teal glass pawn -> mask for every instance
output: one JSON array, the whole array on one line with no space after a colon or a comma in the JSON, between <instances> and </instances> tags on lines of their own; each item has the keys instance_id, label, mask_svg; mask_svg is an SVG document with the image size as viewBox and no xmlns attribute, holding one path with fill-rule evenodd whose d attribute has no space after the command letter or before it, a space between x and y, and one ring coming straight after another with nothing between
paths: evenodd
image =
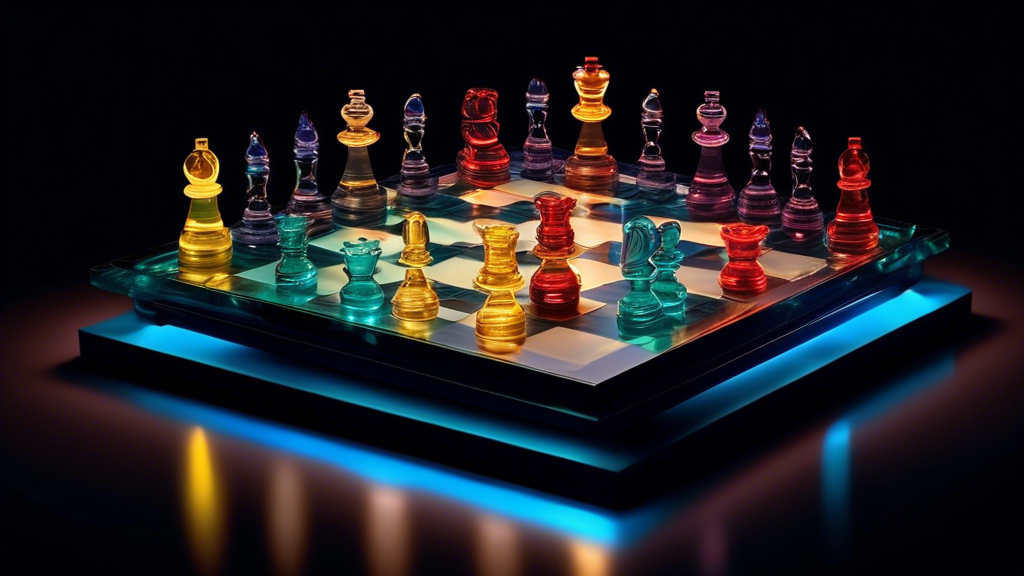
<instances>
[{"instance_id":1,"label":"teal glass pawn","mask_svg":"<svg viewBox=\"0 0 1024 576\"><path fill-rule=\"evenodd\" d=\"M282 256L275 270L276 285L278 293L290 296L315 295L318 278L318 272L315 266L307 257L307 231L308 221L305 216L281 216L277 218L278 242Z\"/></svg>"},{"instance_id":2,"label":"teal glass pawn","mask_svg":"<svg viewBox=\"0 0 1024 576\"><path fill-rule=\"evenodd\" d=\"M657 276L652 285L652 291L662 303L664 314L677 315L682 313L687 295L687 290L674 274L680 267L684 254L676 248L680 240L681 229L679 223L675 221L668 221L659 226L661 241L659 249L651 259L658 271Z\"/></svg>"},{"instance_id":3,"label":"teal glass pawn","mask_svg":"<svg viewBox=\"0 0 1024 576\"><path fill-rule=\"evenodd\" d=\"M652 280L656 277L657 269L651 262L651 258L658 249L661 243L659 230L650 219L641 216L629 220L623 227L623 238L621 250L620 265L623 277L631 283L631 290L623 299L619 300L617 310L617 320L620 332L629 335L641 333L646 329L653 329L664 320L663 305L651 290Z\"/></svg>"},{"instance_id":4,"label":"teal glass pawn","mask_svg":"<svg viewBox=\"0 0 1024 576\"><path fill-rule=\"evenodd\" d=\"M384 301L384 292L373 276L376 272L376 266L382 251L379 246L380 240L369 240L360 237L356 242L345 241L342 251L345 262L344 270L349 279L348 283L340 291L341 306L351 315L359 316L368 315L382 308Z\"/></svg>"}]
</instances>

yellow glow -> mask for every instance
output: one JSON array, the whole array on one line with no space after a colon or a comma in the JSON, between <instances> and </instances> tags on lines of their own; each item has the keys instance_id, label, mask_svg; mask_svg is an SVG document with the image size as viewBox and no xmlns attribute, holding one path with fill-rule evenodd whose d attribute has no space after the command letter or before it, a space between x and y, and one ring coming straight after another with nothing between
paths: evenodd
<instances>
[{"instance_id":1,"label":"yellow glow","mask_svg":"<svg viewBox=\"0 0 1024 576\"><path fill-rule=\"evenodd\" d=\"M232 255L232 243L229 230L224 226L216 198L223 190L216 180L219 173L219 160L209 149L207 139L199 138L195 141L196 148L186 159L183 169L189 182L183 192L191 199L190 210L183 230L180 235L178 256L179 266L190 274L211 276L229 266Z\"/></svg>"},{"instance_id":2,"label":"yellow glow","mask_svg":"<svg viewBox=\"0 0 1024 576\"><path fill-rule=\"evenodd\" d=\"M572 559L573 574L580 576L605 576L610 574L611 560L609 552L604 548L594 544L576 540L570 543Z\"/></svg>"},{"instance_id":3,"label":"yellow glow","mask_svg":"<svg viewBox=\"0 0 1024 576\"><path fill-rule=\"evenodd\" d=\"M204 429L196 427L189 436L186 449L184 488L186 535L196 564L200 572L207 574L217 573L222 560L224 540L224 503Z\"/></svg>"}]
</instances>

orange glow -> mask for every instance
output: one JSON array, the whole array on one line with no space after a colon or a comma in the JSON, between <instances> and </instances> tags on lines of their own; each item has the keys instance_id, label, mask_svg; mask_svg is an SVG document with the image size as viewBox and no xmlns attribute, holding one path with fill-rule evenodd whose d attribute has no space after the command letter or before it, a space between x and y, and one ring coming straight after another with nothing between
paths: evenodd
<instances>
[{"instance_id":1,"label":"orange glow","mask_svg":"<svg viewBox=\"0 0 1024 576\"><path fill-rule=\"evenodd\" d=\"M281 576L301 575L307 551L309 515L307 506L306 489L297 467L294 462L284 459L274 461L270 476L267 526L270 556L276 573Z\"/></svg>"},{"instance_id":2,"label":"orange glow","mask_svg":"<svg viewBox=\"0 0 1024 576\"><path fill-rule=\"evenodd\" d=\"M377 576L401 576L410 573L411 548L408 504L406 495L400 491L384 486L371 486L368 501L366 536L367 555L369 572Z\"/></svg>"},{"instance_id":3,"label":"orange glow","mask_svg":"<svg viewBox=\"0 0 1024 576\"><path fill-rule=\"evenodd\" d=\"M477 523L477 538L476 571L482 576L514 576L520 573L520 555L516 526L509 521L490 515L481 515Z\"/></svg>"},{"instance_id":4,"label":"orange glow","mask_svg":"<svg viewBox=\"0 0 1024 576\"><path fill-rule=\"evenodd\" d=\"M590 543L578 540L574 540L570 542L572 561L572 574L579 576L608 576L611 572L611 557L609 551L603 547Z\"/></svg>"},{"instance_id":5,"label":"orange glow","mask_svg":"<svg viewBox=\"0 0 1024 576\"><path fill-rule=\"evenodd\" d=\"M197 426L192 431L187 440L184 476L184 492L186 535L195 562L200 572L206 574L212 574L218 571L222 562L225 542L224 533L225 522L224 499L214 465L211 452L204 430Z\"/></svg>"}]
</instances>

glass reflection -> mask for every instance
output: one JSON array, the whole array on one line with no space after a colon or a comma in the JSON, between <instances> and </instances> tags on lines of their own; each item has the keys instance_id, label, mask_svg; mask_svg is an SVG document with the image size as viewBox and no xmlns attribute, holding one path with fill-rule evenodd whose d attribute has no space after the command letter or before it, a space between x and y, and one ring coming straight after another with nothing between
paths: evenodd
<instances>
[{"instance_id":1,"label":"glass reflection","mask_svg":"<svg viewBox=\"0 0 1024 576\"><path fill-rule=\"evenodd\" d=\"M480 514L477 521L476 532L477 549L476 556L476 572L481 576L514 576L520 573L519 559L521 555L518 543L518 538L516 526L507 520L496 516L485 514Z\"/></svg>"},{"instance_id":2,"label":"glass reflection","mask_svg":"<svg viewBox=\"0 0 1024 576\"><path fill-rule=\"evenodd\" d=\"M570 545L572 574L579 576L608 576L611 572L611 557L609 551L604 547L580 540L571 540Z\"/></svg>"},{"instance_id":3,"label":"glass reflection","mask_svg":"<svg viewBox=\"0 0 1024 576\"><path fill-rule=\"evenodd\" d=\"M410 573L411 558L409 508L406 493L386 486L372 485L369 490L365 535L368 566L368 572L376 576L402 576Z\"/></svg>"},{"instance_id":4,"label":"glass reflection","mask_svg":"<svg viewBox=\"0 0 1024 576\"><path fill-rule=\"evenodd\" d=\"M186 446L184 478L184 515L187 541L196 566L199 572L205 574L213 574L218 572L221 566L224 552L225 502L221 481L218 477L205 431L200 427L195 427L189 435Z\"/></svg>"},{"instance_id":5,"label":"glass reflection","mask_svg":"<svg viewBox=\"0 0 1024 576\"><path fill-rule=\"evenodd\" d=\"M298 467L292 460L281 458L274 461L270 472L267 513L267 526L270 558L276 573L282 576L291 576L301 574L304 566L308 547L309 512L306 493L307 490Z\"/></svg>"}]
</instances>

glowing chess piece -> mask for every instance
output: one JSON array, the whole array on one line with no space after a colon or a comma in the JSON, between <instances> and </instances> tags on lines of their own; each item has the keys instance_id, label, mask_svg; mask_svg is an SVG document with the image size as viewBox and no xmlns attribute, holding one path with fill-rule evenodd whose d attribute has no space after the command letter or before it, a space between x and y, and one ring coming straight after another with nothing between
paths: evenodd
<instances>
[{"instance_id":1,"label":"glowing chess piece","mask_svg":"<svg viewBox=\"0 0 1024 576\"><path fill-rule=\"evenodd\" d=\"M474 230L482 237L484 252L484 264L474 281L474 285L480 289L486 291L510 290L514 292L523 286L525 282L523 277L519 270L516 255L516 248L520 232L513 225L494 220L478 220L473 223Z\"/></svg>"},{"instance_id":2,"label":"glowing chess piece","mask_svg":"<svg viewBox=\"0 0 1024 576\"><path fill-rule=\"evenodd\" d=\"M526 94L526 109L530 120L528 136L523 146L524 161L521 176L526 179L541 181L547 181L553 177L554 165L552 145L546 130L546 123L548 110L549 92L545 83L540 78L533 78L528 86Z\"/></svg>"},{"instance_id":3,"label":"glowing chess piece","mask_svg":"<svg viewBox=\"0 0 1024 576\"><path fill-rule=\"evenodd\" d=\"M460 178L473 185L482 188L488 188L510 181L510 157L498 140L499 126L497 119L497 104L498 92L489 88L472 88L466 93L462 108L461 132L466 146L457 156L457 168Z\"/></svg>"},{"instance_id":4,"label":"glowing chess piece","mask_svg":"<svg viewBox=\"0 0 1024 576\"><path fill-rule=\"evenodd\" d=\"M573 75L576 90L580 97L580 102L572 108L572 116L584 123L573 155L567 159L565 169L565 185L571 189L604 194L611 194L618 185L618 168L616 160L608 153L608 147L604 137L601 122L611 116L611 109L602 102L610 80L610 75L598 62L598 57L586 57L584 65L577 68Z\"/></svg>"},{"instance_id":5,"label":"glowing chess piece","mask_svg":"<svg viewBox=\"0 0 1024 576\"><path fill-rule=\"evenodd\" d=\"M348 282L340 291L341 305L350 316L360 317L366 315L371 315L383 306L384 298L383 290L373 277L376 272L376 267L381 251L378 240L369 240L360 237L356 242L344 241L344 247L341 251L344 257L345 265L344 271L348 277Z\"/></svg>"},{"instance_id":6,"label":"glowing chess piece","mask_svg":"<svg viewBox=\"0 0 1024 576\"><path fill-rule=\"evenodd\" d=\"M657 274L657 269L651 259L661 244L660 231L649 218L641 216L629 220L623 227L623 237L621 249L620 264L623 276L630 284L630 292L618 302L617 316L620 332L633 333L652 327L664 319L663 305L651 289L651 285Z\"/></svg>"},{"instance_id":7,"label":"glowing chess piece","mask_svg":"<svg viewBox=\"0 0 1024 576\"><path fill-rule=\"evenodd\" d=\"M552 191L544 191L535 196L534 203L540 215L536 238L538 243L532 253L543 261L531 278L529 292L531 301L534 307L541 311L556 314L574 311L578 308L581 286L581 278L567 260L580 254L574 243L574 233L570 220L570 214L578 201Z\"/></svg>"},{"instance_id":8,"label":"glowing chess piece","mask_svg":"<svg viewBox=\"0 0 1024 576\"><path fill-rule=\"evenodd\" d=\"M647 199L655 201L663 201L676 197L675 175L665 171L666 164L659 143L662 130L663 114L659 92L653 88L642 104L641 124L646 143L638 162L640 170L636 178L636 182L641 196Z\"/></svg>"},{"instance_id":9,"label":"glowing chess piece","mask_svg":"<svg viewBox=\"0 0 1024 576\"><path fill-rule=\"evenodd\" d=\"M247 197L247 205L240 223L231 229L233 240L250 247L276 245L278 241L278 233L267 197L267 185L270 173L269 158L265 147L256 132L252 132L245 156L247 165L246 174L248 182Z\"/></svg>"},{"instance_id":10,"label":"glowing chess piece","mask_svg":"<svg viewBox=\"0 0 1024 576\"><path fill-rule=\"evenodd\" d=\"M306 112L301 112L294 138L293 157L296 170L296 181L294 189L285 211L289 215L303 216L309 219L308 234L314 235L332 228L332 211L330 199L319 191L316 176L320 143L316 129Z\"/></svg>"},{"instance_id":11,"label":"glowing chess piece","mask_svg":"<svg viewBox=\"0 0 1024 576\"><path fill-rule=\"evenodd\" d=\"M737 210L739 216L744 222L752 224L777 224L782 213L777 193L770 180L770 173L772 162L772 138L770 126L764 110L758 110L749 133L749 155L752 165L750 180L739 195Z\"/></svg>"},{"instance_id":12,"label":"glowing chess piece","mask_svg":"<svg viewBox=\"0 0 1024 576\"><path fill-rule=\"evenodd\" d=\"M405 243L399 262L411 267L405 271L405 278L392 300L392 314L401 320L418 321L430 320L437 317L439 310L439 300L437 294L431 287L422 269L433 260L427 249L429 241L429 232L426 217L418 212L412 212L406 216L403 226L403 239Z\"/></svg>"},{"instance_id":13,"label":"glowing chess piece","mask_svg":"<svg viewBox=\"0 0 1024 576\"><path fill-rule=\"evenodd\" d=\"M848 149L840 156L839 163L840 179L838 183L841 193L835 220L829 223L827 229L827 246L830 251L839 255L855 255L872 251L878 246L879 230L873 219L872 213L869 205L867 191L871 184L867 176L870 168L870 162L867 154L863 151L860 137L850 137L848 143Z\"/></svg>"},{"instance_id":14,"label":"glowing chess piece","mask_svg":"<svg viewBox=\"0 0 1024 576\"><path fill-rule=\"evenodd\" d=\"M408 146L403 155L403 161L400 173L401 181L398 187L398 191L401 195L419 198L428 197L437 193L438 187L438 179L430 175L430 169L422 150L422 142L425 131L425 123L427 118L421 96L416 93L409 97L405 104L404 111L404 137Z\"/></svg>"},{"instance_id":15,"label":"glowing chess piece","mask_svg":"<svg viewBox=\"0 0 1024 576\"><path fill-rule=\"evenodd\" d=\"M812 157L813 143L809 134L803 127L798 127L792 145L790 160L793 185L792 195L782 211L782 230L795 241L804 242L817 238L824 232L823 215L813 193L810 183L810 178L813 167Z\"/></svg>"},{"instance_id":16,"label":"glowing chess piece","mask_svg":"<svg viewBox=\"0 0 1024 576\"><path fill-rule=\"evenodd\" d=\"M760 254L760 243L768 234L769 228L763 225L731 224L722 227L720 233L725 245L729 261L720 273L718 282L725 292L743 296L750 296L764 292L767 286L767 276L757 260Z\"/></svg>"},{"instance_id":17,"label":"glowing chess piece","mask_svg":"<svg viewBox=\"0 0 1024 576\"><path fill-rule=\"evenodd\" d=\"M180 268L201 274L205 271L216 272L225 269L230 263L232 255L232 244L230 232L224 225L218 208L217 197L222 191L222 186L216 182L219 174L219 160L208 147L208 139L198 137L195 141L195 149L184 162L183 170L189 182L183 193L191 199L189 213L179 240L178 260Z\"/></svg>"},{"instance_id":18,"label":"glowing chess piece","mask_svg":"<svg viewBox=\"0 0 1024 576\"><path fill-rule=\"evenodd\" d=\"M661 241L658 250L651 259L658 271L657 276L652 284L651 289L662 304L664 313L673 315L682 313L687 295L687 290L674 274L680 267L684 254L676 248L680 240L681 229L679 223L675 221L668 221L659 226Z\"/></svg>"},{"instance_id":19,"label":"glowing chess piece","mask_svg":"<svg viewBox=\"0 0 1024 576\"><path fill-rule=\"evenodd\" d=\"M495 353L510 353L519 350L526 340L526 319L524 310L516 300L512 290L497 290L490 293L481 309L477 312L475 329L478 345L485 350Z\"/></svg>"},{"instance_id":20,"label":"glowing chess piece","mask_svg":"<svg viewBox=\"0 0 1024 576\"><path fill-rule=\"evenodd\" d=\"M283 215L276 220L279 233L279 244L282 256L275 269L275 277L277 292L288 295L315 295L318 278L318 272L316 266L307 258L307 229L308 221L306 217L293 215Z\"/></svg>"},{"instance_id":21,"label":"glowing chess piece","mask_svg":"<svg viewBox=\"0 0 1024 576\"><path fill-rule=\"evenodd\" d=\"M726 109L719 104L719 91L705 91L705 102L697 110L697 117L703 127L692 134L693 141L701 146L701 156L686 201L687 207L691 217L696 220L719 220L728 218L734 211L735 191L729 183L722 159L721 147L729 141L730 135L720 128L726 117Z\"/></svg>"},{"instance_id":22,"label":"glowing chess piece","mask_svg":"<svg viewBox=\"0 0 1024 576\"><path fill-rule=\"evenodd\" d=\"M340 182L331 199L333 210L333 217L336 223L347 226L359 226L372 225L385 221L387 206L387 194L384 188L378 185L373 173L367 147L379 140L379 134L366 126L373 116L373 109L366 103L363 90L349 90L350 102L342 108L341 115L348 125L347 129L338 133L337 137L340 142L348 147L348 155L344 172Z\"/></svg>"}]
</instances>

